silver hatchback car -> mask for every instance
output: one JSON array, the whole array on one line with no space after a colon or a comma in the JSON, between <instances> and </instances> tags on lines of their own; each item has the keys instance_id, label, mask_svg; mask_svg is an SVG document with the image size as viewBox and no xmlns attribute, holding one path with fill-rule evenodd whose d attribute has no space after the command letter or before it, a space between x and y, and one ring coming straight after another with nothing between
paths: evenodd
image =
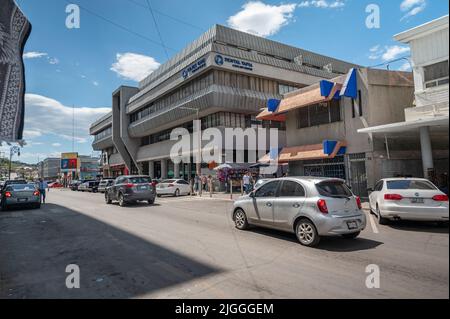
<instances>
[{"instance_id":1,"label":"silver hatchback car","mask_svg":"<svg viewBox=\"0 0 450 319\"><path fill-rule=\"evenodd\" d=\"M346 238L356 238L366 226L366 216L362 210L360 198L354 195L346 185L344 180L333 178L303 177L287 177L270 180L249 194L241 197L234 202L232 217L236 227L241 230L247 229L250 224L295 233L300 243L306 246L314 246L318 244L321 236L333 236L340 235Z\"/></svg>"}]
</instances>

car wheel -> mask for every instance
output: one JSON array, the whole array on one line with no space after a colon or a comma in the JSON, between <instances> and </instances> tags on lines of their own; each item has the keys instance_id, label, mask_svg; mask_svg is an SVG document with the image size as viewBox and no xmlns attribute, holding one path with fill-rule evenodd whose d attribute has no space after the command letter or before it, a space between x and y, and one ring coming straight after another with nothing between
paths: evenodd
<instances>
[{"instance_id":1,"label":"car wheel","mask_svg":"<svg viewBox=\"0 0 450 319\"><path fill-rule=\"evenodd\" d=\"M147 201L149 205L153 205L155 201L154 197L153 199Z\"/></svg>"},{"instance_id":2,"label":"car wheel","mask_svg":"<svg viewBox=\"0 0 450 319\"><path fill-rule=\"evenodd\" d=\"M316 246L319 242L320 241L320 237L317 232L316 228L312 222L310 220L306 219L301 219L296 225L296 235L301 245L312 247Z\"/></svg>"},{"instance_id":3,"label":"car wheel","mask_svg":"<svg viewBox=\"0 0 450 319\"><path fill-rule=\"evenodd\" d=\"M106 195L105 193L105 200L106 204L111 204L112 202L112 201L107 193Z\"/></svg>"},{"instance_id":4,"label":"car wheel","mask_svg":"<svg viewBox=\"0 0 450 319\"><path fill-rule=\"evenodd\" d=\"M234 214L234 217L235 227L240 230L244 230L248 228L249 225L247 219L245 212L241 209L237 209Z\"/></svg>"},{"instance_id":5,"label":"car wheel","mask_svg":"<svg viewBox=\"0 0 450 319\"><path fill-rule=\"evenodd\" d=\"M41 208L41 204L39 203L37 204L35 204L34 208L36 209L40 209Z\"/></svg>"},{"instance_id":6,"label":"car wheel","mask_svg":"<svg viewBox=\"0 0 450 319\"><path fill-rule=\"evenodd\" d=\"M353 239L359 236L360 232L361 231L356 232L347 234L343 234L342 237L346 239Z\"/></svg>"},{"instance_id":7,"label":"car wheel","mask_svg":"<svg viewBox=\"0 0 450 319\"><path fill-rule=\"evenodd\" d=\"M161 194L157 194L157 197L161 197Z\"/></svg>"},{"instance_id":8,"label":"car wheel","mask_svg":"<svg viewBox=\"0 0 450 319\"><path fill-rule=\"evenodd\" d=\"M124 199L123 194L120 193L118 197L119 204L122 208L123 207L125 206L125 202Z\"/></svg>"},{"instance_id":9,"label":"car wheel","mask_svg":"<svg viewBox=\"0 0 450 319\"><path fill-rule=\"evenodd\" d=\"M378 221L378 222L380 225L384 225L388 224L389 220L383 217L382 218L381 212L379 208L379 206L377 203L376 209L376 213Z\"/></svg>"},{"instance_id":10,"label":"car wheel","mask_svg":"<svg viewBox=\"0 0 450 319\"><path fill-rule=\"evenodd\" d=\"M174 195L175 197L179 197L180 195L180 190L178 189L176 189Z\"/></svg>"}]
</instances>

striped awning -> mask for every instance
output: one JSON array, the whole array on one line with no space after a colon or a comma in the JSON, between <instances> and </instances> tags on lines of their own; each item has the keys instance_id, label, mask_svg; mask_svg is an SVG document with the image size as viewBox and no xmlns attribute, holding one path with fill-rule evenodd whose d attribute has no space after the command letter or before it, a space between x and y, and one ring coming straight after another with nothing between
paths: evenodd
<instances>
[{"instance_id":1,"label":"striped awning","mask_svg":"<svg viewBox=\"0 0 450 319\"><path fill-rule=\"evenodd\" d=\"M286 117L285 114L290 111L307 106L330 101L333 99L339 99L345 76L341 76L330 81L323 80L318 83L292 92L287 94L284 99L280 100L276 108L273 107L274 103L268 103L268 107L255 117L259 120L286 121Z\"/></svg>"},{"instance_id":2,"label":"striped awning","mask_svg":"<svg viewBox=\"0 0 450 319\"><path fill-rule=\"evenodd\" d=\"M345 141L325 141L321 144L306 145L300 146L290 147L286 147L281 150L278 155L278 161L279 163L295 161L299 161L321 159L330 159L334 158L338 155L344 154L346 150L347 145ZM270 162L270 152L257 161L260 163L266 163Z\"/></svg>"}]
</instances>

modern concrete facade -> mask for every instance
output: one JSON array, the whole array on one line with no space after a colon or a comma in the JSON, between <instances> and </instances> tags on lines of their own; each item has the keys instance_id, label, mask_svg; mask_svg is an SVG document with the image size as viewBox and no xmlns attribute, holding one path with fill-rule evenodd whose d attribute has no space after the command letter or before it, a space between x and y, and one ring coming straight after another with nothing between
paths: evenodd
<instances>
[{"instance_id":1,"label":"modern concrete facade","mask_svg":"<svg viewBox=\"0 0 450 319\"><path fill-rule=\"evenodd\" d=\"M358 130L363 134L372 136L376 139L395 139L399 144L408 145L408 149L412 151L410 157L419 160L421 168L410 172L414 176L425 177L429 178L443 187L448 186L448 180L449 106L449 17L448 15L393 36L398 41L410 45L411 49L411 63L413 68L415 89L413 102L405 111L405 121L391 121L386 125L378 125Z\"/></svg>"},{"instance_id":2,"label":"modern concrete facade","mask_svg":"<svg viewBox=\"0 0 450 319\"><path fill-rule=\"evenodd\" d=\"M96 137L92 148L104 152L104 174L111 174L113 165L123 165L127 171L149 174L153 177L188 177L201 169L202 173L209 173L208 162L201 165L189 163L174 164L169 157L171 149L175 142L170 139L170 132L173 128L182 127L193 133L192 121L197 118L202 119L202 129L214 127L222 130L226 127L244 128L253 127L276 127L280 129L279 146L285 146L285 125L274 122L257 120L256 116L269 98L280 98L284 93L347 73L355 65L221 26L215 25L151 74L136 87L121 86L112 94L112 112L92 124L90 133ZM191 156L195 156L196 150L193 150Z\"/></svg>"},{"instance_id":3,"label":"modern concrete facade","mask_svg":"<svg viewBox=\"0 0 450 319\"><path fill-rule=\"evenodd\" d=\"M60 176L60 167L61 159L59 158L46 158L38 164L39 178L42 178L46 180L57 180Z\"/></svg>"},{"instance_id":4,"label":"modern concrete facade","mask_svg":"<svg viewBox=\"0 0 450 319\"><path fill-rule=\"evenodd\" d=\"M323 95L322 82L287 94L275 112L262 112L257 118L277 119L286 121L287 146L279 154L279 162L289 162L289 175L338 177L347 180L355 193L363 197L367 196L367 188L382 177L401 175L419 165L411 162L412 157L410 146L392 141L387 145L385 139L376 139L366 135L362 135L357 132L361 128L404 120L404 109L413 103L414 89L412 72L396 72L374 69L363 68L354 70L356 95L354 99L336 94L345 88L346 76L341 76L326 82L336 88L328 99L328 94ZM330 144L332 149L325 150ZM285 104L287 108L282 112Z\"/></svg>"}]
</instances>

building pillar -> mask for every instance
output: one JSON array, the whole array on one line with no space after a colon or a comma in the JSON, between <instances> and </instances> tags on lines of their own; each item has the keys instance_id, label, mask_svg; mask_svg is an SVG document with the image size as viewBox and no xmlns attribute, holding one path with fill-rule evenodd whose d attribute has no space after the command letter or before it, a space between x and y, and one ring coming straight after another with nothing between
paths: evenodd
<instances>
[{"instance_id":1,"label":"building pillar","mask_svg":"<svg viewBox=\"0 0 450 319\"><path fill-rule=\"evenodd\" d=\"M423 167L424 175L425 178L429 178L429 170L434 168L431 141L429 131L429 127L421 127L420 130L420 141L421 147L422 163Z\"/></svg>"},{"instance_id":2,"label":"building pillar","mask_svg":"<svg viewBox=\"0 0 450 319\"><path fill-rule=\"evenodd\" d=\"M150 161L148 162L149 168L149 175L152 179L156 178L155 173L154 161Z\"/></svg>"},{"instance_id":3,"label":"building pillar","mask_svg":"<svg viewBox=\"0 0 450 319\"><path fill-rule=\"evenodd\" d=\"M174 163L174 178L179 178L180 176L180 163Z\"/></svg>"},{"instance_id":4,"label":"building pillar","mask_svg":"<svg viewBox=\"0 0 450 319\"><path fill-rule=\"evenodd\" d=\"M162 159L161 162L161 179L167 179L168 174L168 170L167 159Z\"/></svg>"}]
</instances>

